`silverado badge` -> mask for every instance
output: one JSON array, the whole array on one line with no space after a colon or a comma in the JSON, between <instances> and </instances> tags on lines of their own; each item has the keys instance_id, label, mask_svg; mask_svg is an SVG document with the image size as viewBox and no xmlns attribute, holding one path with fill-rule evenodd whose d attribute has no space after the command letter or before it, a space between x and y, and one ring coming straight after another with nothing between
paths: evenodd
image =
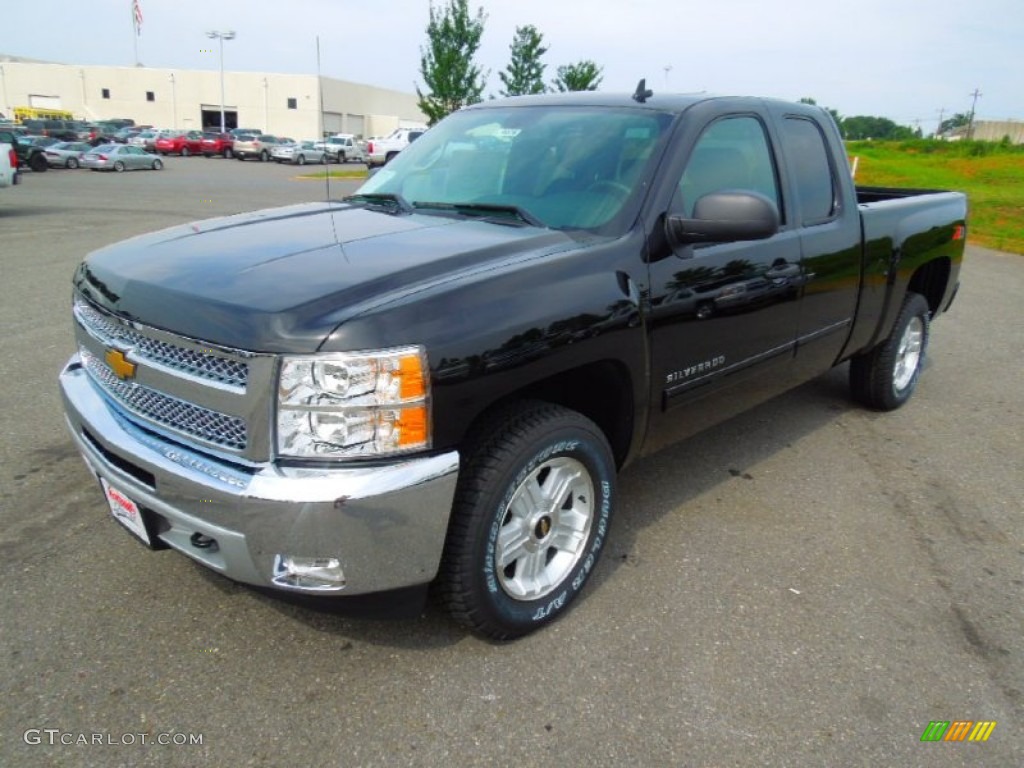
<instances>
[{"instance_id":1,"label":"silverado badge","mask_svg":"<svg viewBox=\"0 0 1024 768\"><path fill-rule=\"evenodd\" d=\"M116 349L109 349L105 356L105 361L116 376L122 380L127 380L134 377L136 370L136 365L128 361L123 353Z\"/></svg>"}]
</instances>

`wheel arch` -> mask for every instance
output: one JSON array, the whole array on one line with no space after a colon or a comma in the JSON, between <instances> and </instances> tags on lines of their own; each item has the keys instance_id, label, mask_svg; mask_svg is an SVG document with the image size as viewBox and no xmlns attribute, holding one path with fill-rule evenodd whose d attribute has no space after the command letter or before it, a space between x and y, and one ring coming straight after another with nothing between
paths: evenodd
<instances>
[{"instance_id":1,"label":"wheel arch","mask_svg":"<svg viewBox=\"0 0 1024 768\"><path fill-rule=\"evenodd\" d=\"M611 447L617 468L621 468L629 455L633 437L635 405L631 375L624 362L607 359L573 368L533 382L506 394L484 407L468 425L463 442L496 411L522 400L541 401L560 405L583 415L595 423L603 432Z\"/></svg>"},{"instance_id":2,"label":"wheel arch","mask_svg":"<svg viewBox=\"0 0 1024 768\"><path fill-rule=\"evenodd\" d=\"M907 288L908 292L916 293L922 295L928 303L931 315L935 317L940 310L943 299L947 291L952 269L951 260L947 257L941 257L930 260L916 269L911 277Z\"/></svg>"}]
</instances>

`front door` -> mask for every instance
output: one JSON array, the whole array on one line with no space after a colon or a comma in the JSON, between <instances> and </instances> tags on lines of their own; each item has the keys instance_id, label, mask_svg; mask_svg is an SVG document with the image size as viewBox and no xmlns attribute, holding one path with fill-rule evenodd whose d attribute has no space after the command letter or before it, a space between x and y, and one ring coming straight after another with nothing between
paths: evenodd
<instances>
[{"instance_id":1,"label":"front door","mask_svg":"<svg viewBox=\"0 0 1024 768\"><path fill-rule=\"evenodd\" d=\"M677 247L674 253L651 264L649 328L651 335L652 372L651 415L645 452L653 451L783 391L792 382L801 280L801 247L798 230L784 222L779 232L767 240ZM757 114L734 114L712 120L702 132L687 160L670 204L670 213L691 216L696 199L711 192L737 188L764 194L783 210L772 144L762 119Z\"/></svg>"}]
</instances>

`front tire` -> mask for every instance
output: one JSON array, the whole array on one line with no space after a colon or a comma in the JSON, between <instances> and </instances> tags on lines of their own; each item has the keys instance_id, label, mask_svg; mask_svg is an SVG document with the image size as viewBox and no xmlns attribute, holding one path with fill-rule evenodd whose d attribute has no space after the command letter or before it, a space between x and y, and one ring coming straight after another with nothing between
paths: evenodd
<instances>
[{"instance_id":1,"label":"front tire","mask_svg":"<svg viewBox=\"0 0 1024 768\"><path fill-rule=\"evenodd\" d=\"M187 157L191 154L188 148L187 147L183 147L181 154L182 157Z\"/></svg>"},{"instance_id":2,"label":"front tire","mask_svg":"<svg viewBox=\"0 0 1024 768\"><path fill-rule=\"evenodd\" d=\"M850 365L850 386L854 399L871 408L883 411L893 410L901 406L911 397L919 379L925 358L930 328L930 309L924 297L915 293L908 293L888 338L872 350L852 358Z\"/></svg>"},{"instance_id":3,"label":"front tire","mask_svg":"<svg viewBox=\"0 0 1024 768\"><path fill-rule=\"evenodd\" d=\"M119 173L125 171L125 164L121 161L116 161L113 166L113 170Z\"/></svg>"},{"instance_id":4,"label":"front tire","mask_svg":"<svg viewBox=\"0 0 1024 768\"><path fill-rule=\"evenodd\" d=\"M77 158L71 157L66 162L66 167L69 169L77 169L79 166L79 162Z\"/></svg>"},{"instance_id":5,"label":"front tire","mask_svg":"<svg viewBox=\"0 0 1024 768\"><path fill-rule=\"evenodd\" d=\"M302 166L306 164L306 160L305 156L300 154L297 159L297 161L296 161L298 165Z\"/></svg>"},{"instance_id":6,"label":"front tire","mask_svg":"<svg viewBox=\"0 0 1024 768\"><path fill-rule=\"evenodd\" d=\"M504 641L527 634L556 619L567 610L591 574L607 538L615 492L615 464L606 438L595 424L577 412L549 403L523 402L501 411L480 425L469 445L457 490L437 584L438 599L453 618L485 637Z\"/></svg>"}]
</instances>

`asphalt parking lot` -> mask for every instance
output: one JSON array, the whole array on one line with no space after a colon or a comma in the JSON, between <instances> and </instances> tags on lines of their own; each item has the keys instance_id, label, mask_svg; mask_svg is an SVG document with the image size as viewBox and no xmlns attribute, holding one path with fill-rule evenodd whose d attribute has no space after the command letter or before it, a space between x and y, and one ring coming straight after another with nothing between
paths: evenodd
<instances>
[{"instance_id":1,"label":"asphalt parking lot","mask_svg":"<svg viewBox=\"0 0 1024 768\"><path fill-rule=\"evenodd\" d=\"M3 667L0 671L0 765L149 766L633 765L638 766L1011 766L1024 764L1024 526L1020 519L1024 491L1024 338L1019 331L1024 258L969 247L957 304L934 325L927 370L911 403L887 416L862 410L847 401L845 367L623 472L618 512L604 556L581 601L561 622L513 644L489 644L456 628L432 608L420 619L383 621L298 606L226 581L172 552L149 553L118 528L65 430L55 382L72 348L69 277L82 255L102 245L179 222L325 197L325 182L297 180L299 168L203 158L167 158L165 171L109 174L67 170L25 175L23 185L0 192L0 370L3 379L0 466ZM920 736L932 720L996 721L986 743L923 743ZM332 197L352 191L353 182L332 182Z\"/></svg>"}]
</instances>

